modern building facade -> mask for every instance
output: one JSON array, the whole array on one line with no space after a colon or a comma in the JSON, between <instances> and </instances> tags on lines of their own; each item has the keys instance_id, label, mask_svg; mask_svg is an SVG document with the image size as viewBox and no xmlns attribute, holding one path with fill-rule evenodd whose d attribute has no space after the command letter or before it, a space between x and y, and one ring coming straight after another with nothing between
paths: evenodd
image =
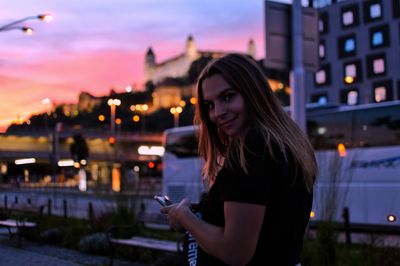
<instances>
[{"instance_id":1,"label":"modern building facade","mask_svg":"<svg viewBox=\"0 0 400 266\"><path fill-rule=\"evenodd\" d=\"M318 8L320 41L319 47L320 69L314 73L307 73L306 83L308 102L331 103L339 103L352 105L387 101L400 100L400 0L373 0L369 1L359 0L335 1L319 1L315 0L309 4Z\"/></svg>"}]
</instances>

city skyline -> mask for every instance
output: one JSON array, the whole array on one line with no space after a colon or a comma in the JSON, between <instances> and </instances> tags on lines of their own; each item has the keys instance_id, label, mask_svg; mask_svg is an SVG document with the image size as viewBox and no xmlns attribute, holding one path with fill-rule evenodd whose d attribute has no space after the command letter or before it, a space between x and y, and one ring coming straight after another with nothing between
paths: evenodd
<instances>
[{"instance_id":1,"label":"city skyline","mask_svg":"<svg viewBox=\"0 0 400 266\"><path fill-rule=\"evenodd\" d=\"M145 52L151 46L159 62L181 53L184 49L186 40L189 35L193 36L199 49L245 52L249 38L255 40L258 58L264 57L264 29L263 0L255 0L244 2L239 0L205 1L191 1L175 0L166 2L158 0L121 0L116 3L110 0L95 1L89 0L84 3L71 3L65 0L55 3L49 0L39 0L33 5L27 0L21 0L2 4L0 26L28 16L49 12L55 17L52 22L46 23L36 20L30 20L21 24L35 28L35 33L29 37L17 30L0 33L0 78L2 101L0 108L0 127L4 128L18 117L23 120L33 113L45 112L46 107L41 102L44 97L56 103L67 103L76 102L80 91L85 91L97 96L107 95L113 87L118 92L122 92L126 86L135 84L139 88L143 88L143 65Z\"/></svg>"}]
</instances>

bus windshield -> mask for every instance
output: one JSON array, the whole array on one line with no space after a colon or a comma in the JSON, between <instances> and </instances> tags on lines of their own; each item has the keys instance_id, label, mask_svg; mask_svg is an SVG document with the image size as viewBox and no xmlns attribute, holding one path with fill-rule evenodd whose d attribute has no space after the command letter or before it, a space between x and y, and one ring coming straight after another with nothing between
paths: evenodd
<instances>
[{"instance_id":1,"label":"bus windshield","mask_svg":"<svg viewBox=\"0 0 400 266\"><path fill-rule=\"evenodd\" d=\"M165 144L165 148L166 152L173 154L179 158L192 157L198 157L198 135L192 126L189 130L175 130L177 131L170 130L166 132Z\"/></svg>"}]
</instances>

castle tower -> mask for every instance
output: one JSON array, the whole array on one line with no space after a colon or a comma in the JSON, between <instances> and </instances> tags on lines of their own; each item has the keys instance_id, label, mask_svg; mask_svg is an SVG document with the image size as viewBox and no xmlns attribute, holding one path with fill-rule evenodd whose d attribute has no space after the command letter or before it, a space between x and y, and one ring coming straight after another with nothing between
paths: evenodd
<instances>
[{"instance_id":1,"label":"castle tower","mask_svg":"<svg viewBox=\"0 0 400 266\"><path fill-rule=\"evenodd\" d=\"M193 35L189 35L187 40L186 43L186 55L190 58L196 59L198 55L196 45L194 40L192 36Z\"/></svg>"},{"instance_id":2,"label":"castle tower","mask_svg":"<svg viewBox=\"0 0 400 266\"><path fill-rule=\"evenodd\" d=\"M249 55L254 58L256 57L256 48L255 43L253 39L250 39L248 43L247 51L248 55Z\"/></svg>"},{"instance_id":3,"label":"castle tower","mask_svg":"<svg viewBox=\"0 0 400 266\"><path fill-rule=\"evenodd\" d=\"M147 52L145 56L144 69L144 77L145 81L151 80L154 69L156 65L156 62L155 55L151 47L149 47Z\"/></svg>"},{"instance_id":4,"label":"castle tower","mask_svg":"<svg viewBox=\"0 0 400 266\"><path fill-rule=\"evenodd\" d=\"M149 67L153 67L157 64L156 63L155 55L151 47L149 47L145 57L145 66L147 65Z\"/></svg>"}]
</instances>

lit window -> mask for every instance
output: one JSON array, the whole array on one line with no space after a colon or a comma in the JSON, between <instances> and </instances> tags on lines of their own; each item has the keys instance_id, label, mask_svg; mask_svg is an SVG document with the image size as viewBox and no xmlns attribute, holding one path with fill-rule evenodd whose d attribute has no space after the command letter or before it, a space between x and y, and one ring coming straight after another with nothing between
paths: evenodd
<instances>
[{"instance_id":1,"label":"lit window","mask_svg":"<svg viewBox=\"0 0 400 266\"><path fill-rule=\"evenodd\" d=\"M367 71L368 77L373 77L381 75L384 75L386 72L386 54L384 53L378 53L380 54L367 55Z\"/></svg>"},{"instance_id":2,"label":"lit window","mask_svg":"<svg viewBox=\"0 0 400 266\"><path fill-rule=\"evenodd\" d=\"M353 4L344 6L340 9L341 19L341 24L342 28L346 28L355 26L359 24L359 7L358 3Z\"/></svg>"},{"instance_id":3,"label":"lit window","mask_svg":"<svg viewBox=\"0 0 400 266\"><path fill-rule=\"evenodd\" d=\"M359 82L363 81L362 80L362 64L361 60L356 60L354 61L345 63L344 66L343 71L343 75L344 83L347 84L351 84ZM344 98L341 102L345 102Z\"/></svg>"},{"instance_id":4,"label":"lit window","mask_svg":"<svg viewBox=\"0 0 400 266\"><path fill-rule=\"evenodd\" d=\"M319 96L318 103L318 104L325 105L323 104L327 104L328 101L326 96L321 96L320 98Z\"/></svg>"},{"instance_id":5,"label":"lit window","mask_svg":"<svg viewBox=\"0 0 400 266\"><path fill-rule=\"evenodd\" d=\"M393 89L393 80L389 79L387 80L381 80L377 82L373 82L372 86L373 92L372 90L373 100L376 102L389 101L394 100Z\"/></svg>"},{"instance_id":6,"label":"lit window","mask_svg":"<svg viewBox=\"0 0 400 266\"><path fill-rule=\"evenodd\" d=\"M326 104L328 101L328 95L325 93L321 93L323 94L315 94L311 96L311 102L321 104Z\"/></svg>"},{"instance_id":7,"label":"lit window","mask_svg":"<svg viewBox=\"0 0 400 266\"><path fill-rule=\"evenodd\" d=\"M345 70L345 76L348 77L356 77L356 73L357 73L356 69L356 65L354 64L349 64L351 65L346 65Z\"/></svg>"},{"instance_id":8,"label":"lit window","mask_svg":"<svg viewBox=\"0 0 400 266\"><path fill-rule=\"evenodd\" d=\"M328 64L323 64L325 65L321 65L319 70L318 71L314 73L314 85L317 86L323 86L327 85L331 83L331 74L330 65ZM317 98L313 98L315 99L314 102L317 102ZM322 94L317 94L320 95Z\"/></svg>"},{"instance_id":9,"label":"lit window","mask_svg":"<svg viewBox=\"0 0 400 266\"><path fill-rule=\"evenodd\" d=\"M310 5L310 1L308 0L302 0L302 6L305 7L309 7Z\"/></svg>"},{"instance_id":10,"label":"lit window","mask_svg":"<svg viewBox=\"0 0 400 266\"><path fill-rule=\"evenodd\" d=\"M369 28L370 44L371 49L373 49L381 47L386 47L390 46L390 32L389 25L387 24L377 26Z\"/></svg>"},{"instance_id":11,"label":"lit window","mask_svg":"<svg viewBox=\"0 0 400 266\"><path fill-rule=\"evenodd\" d=\"M383 18L383 12L381 0L374 0L372 1L361 1L363 2L364 20L367 23L379 20ZM386 0L384 1L388 1L390 0ZM395 0L397 1L399 0Z\"/></svg>"},{"instance_id":12,"label":"lit window","mask_svg":"<svg viewBox=\"0 0 400 266\"><path fill-rule=\"evenodd\" d=\"M380 58L373 60L373 70L374 74L380 74L385 72L385 66L384 59Z\"/></svg>"},{"instance_id":13,"label":"lit window","mask_svg":"<svg viewBox=\"0 0 400 266\"><path fill-rule=\"evenodd\" d=\"M352 105L356 105L358 102L358 92L356 91L349 91L347 97L347 104Z\"/></svg>"},{"instance_id":14,"label":"lit window","mask_svg":"<svg viewBox=\"0 0 400 266\"><path fill-rule=\"evenodd\" d=\"M321 43L319 45L319 57L321 58L325 58L325 45Z\"/></svg>"},{"instance_id":15,"label":"lit window","mask_svg":"<svg viewBox=\"0 0 400 266\"><path fill-rule=\"evenodd\" d=\"M373 46L379 46L383 44L383 36L382 32L375 32L372 37L372 42Z\"/></svg>"},{"instance_id":16,"label":"lit window","mask_svg":"<svg viewBox=\"0 0 400 266\"><path fill-rule=\"evenodd\" d=\"M386 99L386 88L384 87L376 87L374 91L374 97L376 102L378 102L385 101Z\"/></svg>"},{"instance_id":17,"label":"lit window","mask_svg":"<svg viewBox=\"0 0 400 266\"><path fill-rule=\"evenodd\" d=\"M370 17L373 19L381 17L381 5L377 3L370 6Z\"/></svg>"},{"instance_id":18,"label":"lit window","mask_svg":"<svg viewBox=\"0 0 400 266\"><path fill-rule=\"evenodd\" d=\"M342 14L342 21L343 25L347 26L353 24L354 22L354 15L352 11L347 11Z\"/></svg>"},{"instance_id":19,"label":"lit window","mask_svg":"<svg viewBox=\"0 0 400 266\"><path fill-rule=\"evenodd\" d=\"M318 29L321 34L323 34L327 33L329 29L328 20L328 14L325 12L321 12L319 15L318 25Z\"/></svg>"},{"instance_id":20,"label":"lit window","mask_svg":"<svg viewBox=\"0 0 400 266\"><path fill-rule=\"evenodd\" d=\"M317 72L316 71L315 78L317 84L322 84L326 82L326 74L325 70L321 70Z\"/></svg>"},{"instance_id":21,"label":"lit window","mask_svg":"<svg viewBox=\"0 0 400 266\"><path fill-rule=\"evenodd\" d=\"M355 43L354 39L350 38L351 39L347 39L345 42L345 44L344 48L345 52L351 52L355 50Z\"/></svg>"},{"instance_id":22,"label":"lit window","mask_svg":"<svg viewBox=\"0 0 400 266\"><path fill-rule=\"evenodd\" d=\"M359 102L359 92L357 88L354 87L350 89L345 89L340 91L340 102L344 104L351 105L357 105Z\"/></svg>"},{"instance_id":23,"label":"lit window","mask_svg":"<svg viewBox=\"0 0 400 266\"><path fill-rule=\"evenodd\" d=\"M339 58L343 58L352 56L356 56L357 44L356 35L353 33L351 34L339 37L337 40L338 40L338 44L337 49L338 47L338 56Z\"/></svg>"},{"instance_id":24,"label":"lit window","mask_svg":"<svg viewBox=\"0 0 400 266\"><path fill-rule=\"evenodd\" d=\"M319 32L324 32L324 22L321 20L319 20L318 24Z\"/></svg>"}]
</instances>

